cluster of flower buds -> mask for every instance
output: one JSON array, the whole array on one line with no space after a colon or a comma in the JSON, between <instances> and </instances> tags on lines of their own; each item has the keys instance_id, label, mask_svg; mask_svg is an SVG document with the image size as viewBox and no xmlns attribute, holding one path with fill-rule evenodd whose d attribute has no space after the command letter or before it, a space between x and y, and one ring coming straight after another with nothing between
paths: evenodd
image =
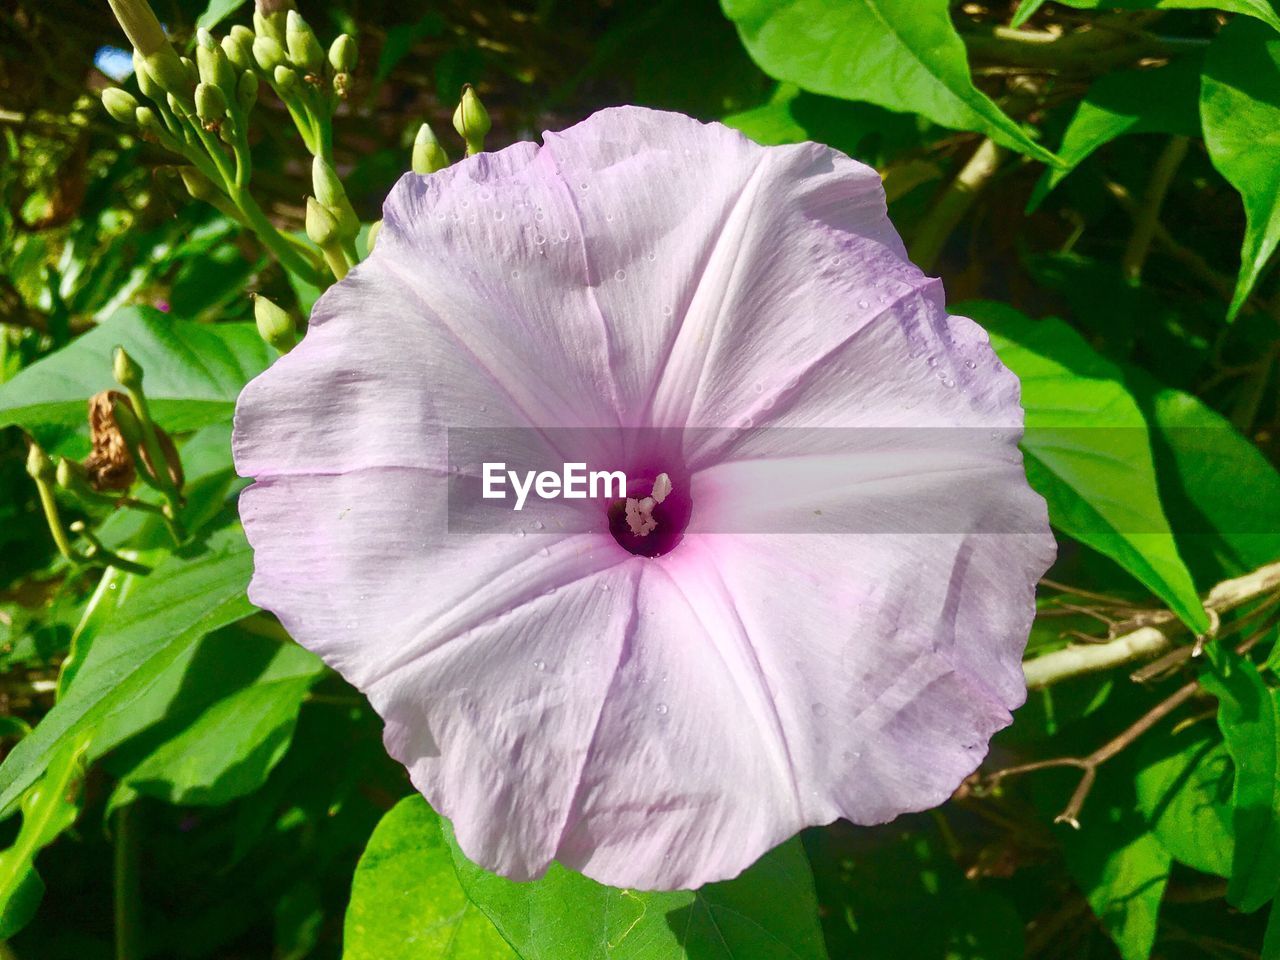
<instances>
[{"instance_id":1,"label":"cluster of flower buds","mask_svg":"<svg viewBox=\"0 0 1280 960\"><path fill-rule=\"evenodd\" d=\"M163 429L154 422L143 387L143 370L123 348L117 346L113 359L113 375L123 391L105 390L89 399L88 413L92 451L84 463L62 457L55 463L36 442L31 442L26 469L35 482L46 519L58 549L67 561L77 566L112 566L135 572L148 572L144 567L107 549L83 521L76 521L64 529L55 493L55 489L84 508L102 507L134 509L157 517L179 546L185 539L179 512L183 504L184 475L177 449ZM129 493L139 479L159 494L159 502L136 498ZM85 547L74 546L67 530L83 539Z\"/></svg>"}]
</instances>

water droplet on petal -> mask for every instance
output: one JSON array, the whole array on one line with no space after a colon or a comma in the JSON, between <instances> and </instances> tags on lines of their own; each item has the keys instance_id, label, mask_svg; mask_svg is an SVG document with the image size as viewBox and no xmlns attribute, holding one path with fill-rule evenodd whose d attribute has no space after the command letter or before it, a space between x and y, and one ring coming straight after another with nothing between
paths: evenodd
<instances>
[{"instance_id":1,"label":"water droplet on petal","mask_svg":"<svg viewBox=\"0 0 1280 960\"><path fill-rule=\"evenodd\" d=\"M532 524L533 529L537 530L541 530L544 528L544 524L539 520L535 520Z\"/></svg>"},{"instance_id":2,"label":"water droplet on petal","mask_svg":"<svg viewBox=\"0 0 1280 960\"><path fill-rule=\"evenodd\" d=\"M815 716L821 717L826 715L827 709L825 705L820 703L816 703L812 705L812 709Z\"/></svg>"},{"instance_id":3,"label":"water droplet on petal","mask_svg":"<svg viewBox=\"0 0 1280 960\"><path fill-rule=\"evenodd\" d=\"M514 270L514 268L511 272L511 279L519 279L520 275L521 275L519 270Z\"/></svg>"},{"instance_id":4,"label":"water droplet on petal","mask_svg":"<svg viewBox=\"0 0 1280 960\"><path fill-rule=\"evenodd\" d=\"M927 359L928 366L932 368L938 366L938 360L936 356L929 356Z\"/></svg>"},{"instance_id":5,"label":"water droplet on petal","mask_svg":"<svg viewBox=\"0 0 1280 960\"><path fill-rule=\"evenodd\" d=\"M664 317L670 317L673 311L671 306L664 306L662 309L662 313Z\"/></svg>"},{"instance_id":6,"label":"water droplet on petal","mask_svg":"<svg viewBox=\"0 0 1280 960\"><path fill-rule=\"evenodd\" d=\"M857 302L858 307L865 310L865 309L869 308L870 304L866 299L862 299Z\"/></svg>"},{"instance_id":7,"label":"water droplet on petal","mask_svg":"<svg viewBox=\"0 0 1280 960\"><path fill-rule=\"evenodd\" d=\"M656 253L652 252L646 253L646 259L650 262L654 262L656 259Z\"/></svg>"},{"instance_id":8,"label":"water droplet on petal","mask_svg":"<svg viewBox=\"0 0 1280 960\"><path fill-rule=\"evenodd\" d=\"M538 552L539 556L545 557L549 557L549 549L545 547L541 547Z\"/></svg>"},{"instance_id":9,"label":"water droplet on petal","mask_svg":"<svg viewBox=\"0 0 1280 960\"><path fill-rule=\"evenodd\" d=\"M615 272L615 278L620 281L626 279L626 274L625 270L620 269Z\"/></svg>"},{"instance_id":10,"label":"water droplet on petal","mask_svg":"<svg viewBox=\"0 0 1280 960\"><path fill-rule=\"evenodd\" d=\"M525 530L521 529L517 529L514 534L518 537L524 537L526 534Z\"/></svg>"},{"instance_id":11,"label":"water droplet on petal","mask_svg":"<svg viewBox=\"0 0 1280 960\"><path fill-rule=\"evenodd\" d=\"M545 662L540 659L534 659L533 664L534 668L539 671L544 671L546 666Z\"/></svg>"},{"instance_id":12,"label":"water droplet on petal","mask_svg":"<svg viewBox=\"0 0 1280 960\"><path fill-rule=\"evenodd\" d=\"M505 216L504 212L500 210L496 210L494 214L495 221L500 221L504 220Z\"/></svg>"},{"instance_id":13,"label":"water droplet on petal","mask_svg":"<svg viewBox=\"0 0 1280 960\"><path fill-rule=\"evenodd\" d=\"M568 241L571 232L567 229L561 229L559 232L559 236L562 241Z\"/></svg>"},{"instance_id":14,"label":"water droplet on petal","mask_svg":"<svg viewBox=\"0 0 1280 960\"><path fill-rule=\"evenodd\" d=\"M664 703L659 703L656 707L656 712L660 715L667 715L669 707Z\"/></svg>"},{"instance_id":15,"label":"water droplet on petal","mask_svg":"<svg viewBox=\"0 0 1280 960\"><path fill-rule=\"evenodd\" d=\"M972 360L968 360L964 363L966 367L971 370L976 368L976 363Z\"/></svg>"}]
</instances>

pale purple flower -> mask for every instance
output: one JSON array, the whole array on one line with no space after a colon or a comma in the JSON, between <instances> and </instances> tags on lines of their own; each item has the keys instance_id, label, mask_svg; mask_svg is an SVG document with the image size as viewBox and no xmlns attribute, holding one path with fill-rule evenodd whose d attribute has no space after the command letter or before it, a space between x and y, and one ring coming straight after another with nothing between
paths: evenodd
<instances>
[{"instance_id":1,"label":"pale purple flower","mask_svg":"<svg viewBox=\"0 0 1280 960\"><path fill-rule=\"evenodd\" d=\"M875 171L819 144L763 148L725 127L635 107L607 110L566 131L469 159L431 176L405 175L390 195L376 252L318 302L305 340L244 390L236 416L237 469L257 480L241 497L241 514L256 557L250 596L366 695L385 721L385 743L432 805L453 820L461 848L480 865L521 880L539 875L553 859L613 886L680 889L732 876L801 828L842 817L868 825L941 803L976 766L1025 694L1020 659L1033 613L1035 584L1054 554L1043 501L1028 488L1016 446L1022 423L1017 384L973 321L946 315L941 287L908 262ZM567 428L581 428L583 455L632 477L631 504L543 500L492 529L493 503L449 495L453 465L480 457L482 427L507 428L519 458L558 467Z\"/></svg>"}]
</instances>

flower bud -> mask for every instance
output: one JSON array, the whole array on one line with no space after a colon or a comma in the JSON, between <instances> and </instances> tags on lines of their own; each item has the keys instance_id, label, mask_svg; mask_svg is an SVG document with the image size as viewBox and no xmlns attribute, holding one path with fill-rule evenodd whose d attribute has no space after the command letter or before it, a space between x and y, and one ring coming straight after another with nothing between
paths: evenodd
<instances>
[{"instance_id":1,"label":"flower bud","mask_svg":"<svg viewBox=\"0 0 1280 960\"><path fill-rule=\"evenodd\" d=\"M127 390L133 391L141 388L143 377L143 372L141 368L129 355L122 346L116 346L113 356L113 375L116 381Z\"/></svg>"},{"instance_id":2,"label":"flower bud","mask_svg":"<svg viewBox=\"0 0 1280 960\"><path fill-rule=\"evenodd\" d=\"M320 156L316 156L313 161L313 187L315 198L332 213L337 222L340 234L345 238L355 237L359 230L359 221L351 205L341 182L331 165Z\"/></svg>"},{"instance_id":3,"label":"flower bud","mask_svg":"<svg viewBox=\"0 0 1280 960\"><path fill-rule=\"evenodd\" d=\"M299 86L299 77L296 71L283 64L274 68L273 76L276 87L282 96L290 93Z\"/></svg>"},{"instance_id":4,"label":"flower bud","mask_svg":"<svg viewBox=\"0 0 1280 960\"><path fill-rule=\"evenodd\" d=\"M261 338L282 354L292 349L297 340L296 327L291 315L264 296L254 294L254 311L257 328Z\"/></svg>"},{"instance_id":5,"label":"flower bud","mask_svg":"<svg viewBox=\"0 0 1280 960\"><path fill-rule=\"evenodd\" d=\"M245 70L241 75L236 86L236 98L238 107L242 113L248 113L256 102L259 89L259 81L256 73L250 70Z\"/></svg>"},{"instance_id":6,"label":"flower bud","mask_svg":"<svg viewBox=\"0 0 1280 960\"><path fill-rule=\"evenodd\" d=\"M240 71L252 69L254 65L253 46L254 36L252 32L242 25L235 25L231 30L229 34L222 39L221 44L227 59Z\"/></svg>"},{"instance_id":7,"label":"flower bud","mask_svg":"<svg viewBox=\"0 0 1280 960\"><path fill-rule=\"evenodd\" d=\"M161 101L165 95L163 88L159 85L148 69L145 60L139 52L135 50L132 56L134 68L140 91L147 97L157 103Z\"/></svg>"},{"instance_id":8,"label":"flower bud","mask_svg":"<svg viewBox=\"0 0 1280 960\"><path fill-rule=\"evenodd\" d=\"M270 72L287 62L287 56L282 45L269 36L259 35L254 40L252 44L252 53L258 65L263 71Z\"/></svg>"},{"instance_id":9,"label":"flower bud","mask_svg":"<svg viewBox=\"0 0 1280 960\"><path fill-rule=\"evenodd\" d=\"M113 13L132 45L143 57L147 57L161 49L169 46L169 42L159 21L146 0L108 0Z\"/></svg>"},{"instance_id":10,"label":"flower bud","mask_svg":"<svg viewBox=\"0 0 1280 960\"><path fill-rule=\"evenodd\" d=\"M97 492L93 489L86 468L78 462L67 458L60 458L56 468L56 482L59 487L72 493L92 500Z\"/></svg>"},{"instance_id":11,"label":"flower bud","mask_svg":"<svg viewBox=\"0 0 1280 960\"><path fill-rule=\"evenodd\" d=\"M33 442L30 446L26 463L26 471L34 480L48 482L55 479L56 471L52 462L40 446Z\"/></svg>"},{"instance_id":12,"label":"flower bud","mask_svg":"<svg viewBox=\"0 0 1280 960\"><path fill-rule=\"evenodd\" d=\"M194 199L209 203L214 203L223 199L223 195L210 180L194 167L184 166L179 169L179 174L188 193Z\"/></svg>"},{"instance_id":13,"label":"flower bud","mask_svg":"<svg viewBox=\"0 0 1280 960\"><path fill-rule=\"evenodd\" d=\"M227 108L227 102L220 88L207 83L199 83L196 88L196 108L198 117L205 123L215 123L221 120L226 116Z\"/></svg>"},{"instance_id":14,"label":"flower bud","mask_svg":"<svg viewBox=\"0 0 1280 960\"><path fill-rule=\"evenodd\" d=\"M337 220L331 212L313 197L308 197L306 203L305 227L307 235L312 242L323 248L330 246L337 241L339 229Z\"/></svg>"},{"instance_id":15,"label":"flower bud","mask_svg":"<svg viewBox=\"0 0 1280 960\"><path fill-rule=\"evenodd\" d=\"M358 56L358 49L355 39L348 34L339 34L330 47L328 53L329 62L336 73L349 73L355 69Z\"/></svg>"},{"instance_id":16,"label":"flower bud","mask_svg":"<svg viewBox=\"0 0 1280 960\"><path fill-rule=\"evenodd\" d=\"M365 245L367 254L372 253L375 247L377 239L380 234L384 221L380 219L372 223L368 232Z\"/></svg>"},{"instance_id":17,"label":"flower bud","mask_svg":"<svg viewBox=\"0 0 1280 960\"><path fill-rule=\"evenodd\" d=\"M215 41L210 33L202 28L198 35L201 37L196 48L196 58L200 80L204 83L219 87L226 93L233 91L236 83L236 72L222 47Z\"/></svg>"},{"instance_id":18,"label":"flower bud","mask_svg":"<svg viewBox=\"0 0 1280 960\"><path fill-rule=\"evenodd\" d=\"M166 136L167 132L153 109L145 106L139 106L135 112L135 118L137 125L144 131L162 140Z\"/></svg>"},{"instance_id":19,"label":"flower bud","mask_svg":"<svg viewBox=\"0 0 1280 960\"><path fill-rule=\"evenodd\" d=\"M286 42L289 58L294 65L310 73L318 73L324 64L324 52L311 28L296 10L288 10L286 22Z\"/></svg>"},{"instance_id":20,"label":"flower bud","mask_svg":"<svg viewBox=\"0 0 1280 960\"><path fill-rule=\"evenodd\" d=\"M286 17L289 10L296 9L293 0L255 0L255 10L253 15L254 29L259 36L268 36L283 48L286 43Z\"/></svg>"},{"instance_id":21,"label":"flower bud","mask_svg":"<svg viewBox=\"0 0 1280 960\"><path fill-rule=\"evenodd\" d=\"M136 121L135 112L139 106L137 100L128 92L120 88L109 87L102 91L102 99L104 107L111 117L121 123L131 126L135 125Z\"/></svg>"},{"instance_id":22,"label":"flower bud","mask_svg":"<svg viewBox=\"0 0 1280 960\"><path fill-rule=\"evenodd\" d=\"M166 46L155 53L144 57L145 68L158 86L167 93L185 99L189 99L197 78L194 64L188 71L188 66L191 62L185 58L180 59L171 47Z\"/></svg>"},{"instance_id":23,"label":"flower bud","mask_svg":"<svg viewBox=\"0 0 1280 960\"><path fill-rule=\"evenodd\" d=\"M187 82L186 90L191 90L200 81L199 70L195 63L189 58L184 56L180 58L180 63L186 74Z\"/></svg>"},{"instance_id":24,"label":"flower bud","mask_svg":"<svg viewBox=\"0 0 1280 960\"><path fill-rule=\"evenodd\" d=\"M447 167L450 161L446 152L439 142L429 124L424 122L420 127L414 141L412 153L412 169L416 174L430 174Z\"/></svg>"},{"instance_id":25,"label":"flower bud","mask_svg":"<svg viewBox=\"0 0 1280 960\"><path fill-rule=\"evenodd\" d=\"M482 152L484 138L491 128L491 121L487 112L471 85L467 84L463 86L462 96L453 117L453 126L466 143L468 155Z\"/></svg>"}]
</instances>

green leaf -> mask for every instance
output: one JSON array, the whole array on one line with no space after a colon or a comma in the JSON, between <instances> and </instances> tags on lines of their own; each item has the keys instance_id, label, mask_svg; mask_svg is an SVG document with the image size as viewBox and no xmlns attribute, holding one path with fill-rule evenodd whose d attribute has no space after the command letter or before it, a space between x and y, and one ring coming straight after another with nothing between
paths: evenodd
<instances>
[{"instance_id":1,"label":"green leaf","mask_svg":"<svg viewBox=\"0 0 1280 960\"><path fill-rule=\"evenodd\" d=\"M198 704L194 716L184 716L160 743L151 746L123 775L107 806L108 813L141 793L175 804L218 806L258 789L289 747L305 695L325 668L319 658L298 646L233 630L206 638L205 646L221 654L220 659L234 664L266 659L263 670L249 683L207 704ZM186 670L187 684L203 684L218 675L206 658L195 658L196 669ZM195 697L193 692L186 690L180 706L188 706Z\"/></svg>"},{"instance_id":2,"label":"green leaf","mask_svg":"<svg viewBox=\"0 0 1280 960\"><path fill-rule=\"evenodd\" d=\"M469 900L458 880L449 848L442 835L440 819L420 795L405 797L381 819L369 840L356 869L345 920L343 958L347 960L500 960L516 956L486 916Z\"/></svg>"},{"instance_id":3,"label":"green leaf","mask_svg":"<svg viewBox=\"0 0 1280 960\"><path fill-rule=\"evenodd\" d=\"M1222 741L1193 726L1181 729L1167 738L1144 741L1141 757L1142 767L1135 779L1138 808L1147 820L1154 835L1173 858L1197 870L1223 877L1230 876L1234 837L1232 830L1230 799L1233 779L1231 760Z\"/></svg>"},{"instance_id":4,"label":"green leaf","mask_svg":"<svg viewBox=\"0 0 1280 960\"><path fill-rule=\"evenodd\" d=\"M10 938L30 920L43 894L44 886L34 868L34 859L40 850L49 845L74 824L79 812L80 788L84 773L87 737L68 739L56 753L43 776L23 796L21 806L23 818L21 828L12 847L0 853L0 940Z\"/></svg>"},{"instance_id":5,"label":"green leaf","mask_svg":"<svg viewBox=\"0 0 1280 960\"><path fill-rule=\"evenodd\" d=\"M1010 22L1010 26L1016 29L1020 27L1036 13L1044 4L1047 0L1022 0Z\"/></svg>"},{"instance_id":6,"label":"green leaf","mask_svg":"<svg viewBox=\"0 0 1280 960\"><path fill-rule=\"evenodd\" d=\"M947 0L851 0L837 4L821 0L720 0L727 16L733 20L750 55L770 76L828 96L874 103L894 111L916 113L946 128L983 132L1000 144L1053 164L1057 160L972 83L964 44L952 24Z\"/></svg>"},{"instance_id":7,"label":"green leaf","mask_svg":"<svg viewBox=\"0 0 1280 960\"><path fill-rule=\"evenodd\" d=\"M1268 917L1268 921L1261 953L1261 960L1280 960L1280 901L1273 901Z\"/></svg>"},{"instance_id":8,"label":"green leaf","mask_svg":"<svg viewBox=\"0 0 1280 960\"><path fill-rule=\"evenodd\" d=\"M1192 630L1203 634L1209 624L1191 577L1180 556L1160 501L1147 424L1138 405L1125 387L1121 369L1095 352L1076 331L1057 319L1034 321L1012 308L986 301L954 305L955 311L978 319L988 330L999 357L1021 378L1027 429L1022 444L1029 482L1046 499L1054 526L1114 560L1162 599Z\"/></svg>"},{"instance_id":9,"label":"green leaf","mask_svg":"<svg viewBox=\"0 0 1280 960\"><path fill-rule=\"evenodd\" d=\"M696 891L640 892L610 888L554 863L540 880L519 884L487 872L469 861L456 845L451 828L445 824L445 837L452 847L457 876L470 899L482 909L523 960L562 960L569 957L607 957L613 960L703 960L823 960L827 957L817 917L818 907L810 868L798 837L778 847L734 880L704 886Z\"/></svg>"},{"instance_id":10,"label":"green leaf","mask_svg":"<svg viewBox=\"0 0 1280 960\"><path fill-rule=\"evenodd\" d=\"M1220 658L1225 665L1220 672L1204 674L1201 682L1219 701L1218 722L1236 769L1232 803L1235 846L1227 895L1228 902L1248 913L1267 903L1280 889L1280 701L1277 692L1268 688L1257 668L1247 659L1232 655Z\"/></svg>"},{"instance_id":11,"label":"green leaf","mask_svg":"<svg viewBox=\"0 0 1280 960\"><path fill-rule=\"evenodd\" d=\"M1280 31L1280 19L1271 0L1058 0L1061 4L1078 9L1139 10L1220 10L1256 18Z\"/></svg>"},{"instance_id":12,"label":"green leaf","mask_svg":"<svg viewBox=\"0 0 1280 960\"><path fill-rule=\"evenodd\" d=\"M210 0L205 9L196 20L196 28L212 29L249 1L247 0Z\"/></svg>"},{"instance_id":13,"label":"green leaf","mask_svg":"<svg viewBox=\"0 0 1280 960\"><path fill-rule=\"evenodd\" d=\"M1136 811L1132 785L1123 767L1109 770L1093 789L1080 830L1071 832L1063 841L1067 865L1090 905L1115 944L1122 960L1147 960L1156 937L1159 910L1171 867L1171 856L1149 830L1146 819Z\"/></svg>"},{"instance_id":14,"label":"green leaf","mask_svg":"<svg viewBox=\"0 0 1280 960\"><path fill-rule=\"evenodd\" d=\"M17 425L54 446L67 432L85 428L87 401L93 394L106 389L119 389L112 377L112 348L123 345L145 371L144 386L156 420L169 432L187 431L211 423L231 420L236 398L246 382L268 367L273 355L252 324L198 324L175 320L152 308L126 308L62 349L37 362L0 387L0 426Z\"/></svg>"},{"instance_id":15,"label":"green leaf","mask_svg":"<svg viewBox=\"0 0 1280 960\"><path fill-rule=\"evenodd\" d=\"M251 552L239 529L231 529L193 556L174 557L155 568L109 625L99 633L71 687L28 736L16 745L0 767L0 812L7 812L18 798L44 771L65 739L124 715L147 694L168 667L204 635L255 612L244 593L252 570ZM111 744L96 741L91 745L91 756L98 756Z\"/></svg>"},{"instance_id":16,"label":"green leaf","mask_svg":"<svg viewBox=\"0 0 1280 960\"><path fill-rule=\"evenodd\" d=\"M1247 220L1239 277L1227 318L1234 320L1280 241L1280 36L1266 26L1241 18L1227 25L1208 49L1200 97L1205 141L1213 165L1242 196Z\"/></svg>"},{"instance_id":17,"label":"green leaf","mask_svg":"<svg viewBox=\"0 0 1280 960\"><path fill-rule=\"evenodd\" d=\"M1126 380L1151 424L1162 497L1182 553L1198 582L1206 587L1231 577L1239 576L1280 558L1280 473L1256 446L1238 432L1230 422L1191 394L1161 386L1141 370L1127 370Z\"/></svg>"},{"instance_id":18,"label":"green leaf","mask_svg":"<svg viewBox=\"0 0 1280 960\"><path fill-rule=\"evenodd\" d=\"M1058 153L1064 166L1046 170L1037 184L1028 203L1028 212L1033 211L1056 186L1098 148L1125 134L1162 133L1196 136L1200 134L1199 99L1202 56L1190 55L1175 59L1163 67L1108 73L1095 82L1077 108L1065 131Z\"/></svg>"}]
</instances>

